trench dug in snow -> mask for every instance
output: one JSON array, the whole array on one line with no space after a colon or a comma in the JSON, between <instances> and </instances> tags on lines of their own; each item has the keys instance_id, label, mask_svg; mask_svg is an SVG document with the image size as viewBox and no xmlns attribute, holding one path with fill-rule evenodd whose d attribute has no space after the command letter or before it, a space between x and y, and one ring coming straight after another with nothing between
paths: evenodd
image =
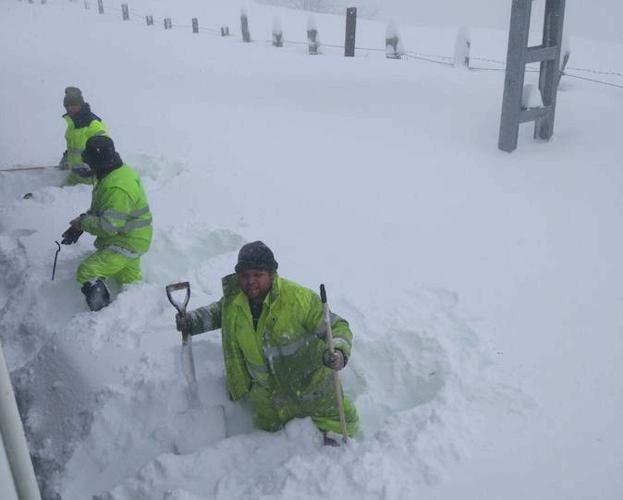
<instances>
[{"instance_id":1,"label":"trench dug in snow","mask_svg":"<svg viewBox=\"0 0 623 500\"><path fill-rule=\"evenodd\" d=\"M5 347L15 368L12 374L39 476L46 494L74 498L109 491L103 498L153 498L153 491L172 492L173 471L181 466L198 491L212 487L223 495L243 495L257 487L253 479L242 480L237 470L249 470L258 477L271 476L273 467L302 460L325 468L328 450L323 448L310 420L291 422L284 431L272 435L254 430L249 407L231 402L226 397L219 332L195 337L193 344L203 410L190 410L180 363L180 345L172 320L174 313L162 290L172 276L188 276L194 285L193 306L217 299L220 292L205 277L227 274L245 237L236 231L220 228L191 229L180 226L158 229L152 250L144 260L145 281L120 290L112 306L97 313L86 312L72 274L78 262L91 250L89 241L62 250L54 283L49 276L54 247L32 250L43 245L35 228L8 229L0 238L0 272L4 277L2 293L2 318L11 334ZM476 334L454 313L457 298L450 292L433 289L402 289L394 297L336 297L332 309L349 321L355 336L353 356L341 377L346 391L358 406L363 431L341 458L342 468L365 471L360 462L381 446L400 447L409 458L423 461L418 473L422 482L434 481L443 467L417 456L420 447L432 447L431 438L439 450L434 462L458 459L457 429L439 433L446 427L444 414L453 411L447 400L472 398L470 385L482 362ZM46 205L48 210L59 210L58 205L71 202L54 187L42 187L27 201L16 196L7 210L18 211L31 202ZM369 477L366 492L373 492L378 485ZM203 468L214 470L214 462L220 463L208 480ZM266 491L274 491L274 477L265 484ZM165 171L176 176L176 165ZM244 466L227 468L232 461Z\"/></svg>"}]
</instances>

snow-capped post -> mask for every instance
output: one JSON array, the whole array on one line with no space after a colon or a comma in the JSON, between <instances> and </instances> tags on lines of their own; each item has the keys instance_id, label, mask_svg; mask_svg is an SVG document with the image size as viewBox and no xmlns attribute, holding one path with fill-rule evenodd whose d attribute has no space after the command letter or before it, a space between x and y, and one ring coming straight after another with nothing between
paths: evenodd
<instances>
[{"instance_id":1,"label":"snow-capped post","mask_svg":"<svg viewBox=\"0 0 623 500\"><path fill-rule=\"evenodd\" d=\"M355 7L349 7L346 11L346 22L345 45L345 49L344 53L345 57L354 57L355 53L356 28L357 8Z\"/></svg>"},{"instance_id":2,"label":"snow-capped post","mask_svg":"<svg viewBox=\"0 0 623 500\"><path fill-rule=\"evenodd\" d=\"M195 33L199 33L199 31L198 18L192 18L192 32Z\"/></svg>"},{"instance_id":3,"label":"snow-capped post","mask_svg":"<svg viewBox=\"0 0 623 500\"><path fill-rule=\"evenodd\" d=\"M314 16L309 15L307 22L307 29L308 51L309 55L318 55L318 51L320 43L319 41L317 25Z\"/></svg>"},{"instance_id":4,"label":"snow-capped post","mask_svg":"<svg viewBox=\"0 0 623 500\"><path fill-rule=\"evenodd\" d=\"M471 41L471 36L469 31L466 27L462 27L458 30L455 42L454 66L458 68L464 68L469 69Z\"/></svg>"},{"instance_id":5,"label":"snow-capped post","mask_svg":"<svg viewBox=\"0 0 623 500\"><path fill-rule=\"evenodd\" d=\"M125 3L121 5L122 9L122 19L125 21L129 20L129 11L128 4L125 4Z\"/></svg>"},{"instance_id":6,"label":"snow-capped post","mask_svg":"<svg viewBox=\"0 0 623 500\"><path fill-rule=\"evenodd\" d=\"M272 45L275 47L283 47L283 31L279 19L275 16L273 20L272 35Z\"/></svg>"},{"instance_id":7,"label":"snow-capped post","mask_svg":"<svg viewBox=\"0 0 623 500\"><path fill-rule=\"evenodd\" d=\"M103 0L97 0L98 2L98 10L99 14L104 14L104 9Z\"/></svg>"},{"instance_id":8,"label":"snow-capped post","mask_svg":"<svg viewBox=\"0 0 623 500\"><path fill-rule=\"evenodd\" d=\"M386 47L386 57L392 59L401 59L402 55L404 54L404 50L401 39L399 35L398 30L394 22L390 21L387 26L386 31L385 41Z\"/></svg>"},{"instance_id":9,"label":"snow-capped post","mask_svg":"<svg viewBox=\"0 0 623 500\"><path fill-rule=\"evenodd\" d=\"M248 19L246 11L242 8L240 17L241 21L241 30L243 42L247 43L251 42L251 38L248 25Z\"/></svg>"},{"instance_id":10,"label":"snow-capped post","mask_svg":"<svg viewBox=\"0 0 623 500\"><path fill-rule=\"evenodd\" d=\"M348 437L342 392L342 387L339 378L338 371L333 370L332 376L333 375L337 409L339 414L341 430L344 444L348 442ZM335 345L332 333L330 310L327 301L326 289L323 283L320 287L321 302L322 302L326 336L327 346L332 356L334 353Z\"/></svg>"},{"instance_id":11,"label":"snow-capped post","mask_svg":"<svg viewBox=\"0 0 623 500\"><path fill-rule=\"evenodd\" d=\"M565 0L546 0L544 18L542 44L528 47L532 4L532 0L513 0L512 3L503 97L498 144L499 149L509 153L516 150L520 123L535 121L534 137L544 140L548 140L553 136L557 91L560 69L561 45L564 21ZM522 98L524 87L526 64L540 62L539 88L544 106L522 110Z\"/></svg>"}]
</instances>

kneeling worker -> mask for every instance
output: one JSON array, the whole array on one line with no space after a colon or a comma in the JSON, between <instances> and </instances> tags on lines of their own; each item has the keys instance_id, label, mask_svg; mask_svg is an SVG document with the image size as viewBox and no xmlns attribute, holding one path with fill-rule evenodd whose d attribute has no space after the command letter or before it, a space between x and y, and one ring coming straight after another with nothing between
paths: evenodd
<instances>
[{"instance_id":1,"label":"kneeling worker","mask_svg":"<svg viewBox=\"0 0 623 500\"><path fill-rule=\"evenodd\" d=\"M115 150L113 140L105 136L97 136L89 139L82 155L83 161L92 168L97 181L93 189L91 206L87 213L73 219L70 223L70 227L63 235L62 244L75 243L84 230L96 236L94 244L97 250L80 264L77 271L77 279L82 285L81 290L86 297L87 304L92 311L96 311L110 304L110 295L105 282L110 277L120 284L126 284L141 279L140 257L149 250L152 237L152 219L144 189L136 171L124 163Z\"/></svg>"},{"instance_id":2,"label":"kneeling worker","mask_svg":"<svg viewBox=\"0 0 623 500\"><path fill-rule=\"evenodd\" d=\"M107 135L106 126L102 120L92 112L90 106L84 100L81 90L76 87L66 87L63 103L67 113L63 115L67 125L65 135L66 149L59 164L61 168L70 170L65 183L67 185L75 185L80 183L93 184L92 173L83 160L81 155L84 150L86 142L90 137Z\"/></svg>"},{"instance_id":3,"label":"kneeling worker","mask_svg":"<svg viewBox=\"0 0 623 500\"><path fill-rule=\"evenodd\" d=\"M256 427L268 431L276 431L294 418L310 417L323 434L325 444L336 445L336 441L327 435L328 431L340 434L341 430L332 371L344 368L350 355L352 335L348 323L337 315L331 314L332 328L336 349L333 357L327 347L322 302L314 292L279 276L276 272L278 265L271 250L261 241L245 244L240 250L234 274L223 277L223 297L217 302L176 317L177 330L189 331L192 335L221 328L228 391L232 401L248 396L254 410ZM343 398L348 434L353 435L358 429L358 416L355 408L349 399Z\"/></svg>"}]
</instances>

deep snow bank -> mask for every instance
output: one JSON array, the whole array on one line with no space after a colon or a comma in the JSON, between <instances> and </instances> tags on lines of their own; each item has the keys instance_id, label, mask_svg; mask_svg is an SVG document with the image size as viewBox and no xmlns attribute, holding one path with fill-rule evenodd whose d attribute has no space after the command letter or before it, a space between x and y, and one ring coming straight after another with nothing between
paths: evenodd
<instances>
[{"instance_id":1,"label":"deep snow bank","mask_svg":"<svg viewBox=\"0 0 623 500\"><path fill-rule=\"evenodd\" d=\"M156 223L154 246L144 259L145 282L120 290L112 307L95 314L87 313L73 276L77 263L92 250L88 235L60 253L56 281L49 282L54 244L70 219L89 205L89 188L56 188L60 179L2 174L0 215L1 329L46 493L60 492L64 498L203 498L316 496L386 498L435 495L438 479L458 475L455 465L463 459L466 490L498 489L500 497L534 497L544 483L555 498L570 471L585 483L574 494L585 498L603 484L604 498L617 498L620 427L610 415L619 415L619 326L617 289L607 285L620 269L621 239L613 228L620 227L621 102L614 90L568 80L560 95L556 138L548 145L530 142L531 130L522 129L521 148L511 157L495 150L502 82L500 73L465 72L408 61L387 61L366 50L347 61L328 48L321 58L306 57L304 46L290 46L279 52L260 42L244 46L235 39L201 38L188 33L157 31L96 14L71 1L43 6L15 2L0 5L0 41L15 50L3 52L1 136L2 163L44 162L62 152L61 94L65 84L81 85L108 123L124 158L142 172ZM187 409L172 310L163 293L164 284L186 278L193 286L191 308L220 297L219 278L231 270L240 244L259 237L274 247L283 274L313 288L326 281L334 310L349 319L355 333L355 351L343 380L360 409L364 432L346 451L323 449L309 421L296 422L273 436L250 429L248 408L226 402L218 334L196 338L195 349L203 400L210 406L225 406L229 438L207 437L209 442L185 456L176 455L180 421ZM531 432L516 460L507 425L509 417L531 411L530 399L498 382L502 378L538 394L552 421L563 424L557 432ZM409 32L416 48L451 46L451 34L430 29ZM486 58L504 51L503 37L483 33L473 48ZM322 19L323 39L343 40L343 18ZM490 466L508 475L521 459L525 477L490 483ZM385 26L361 23L362 40L382 43ZM470 454L492 453L471 481ZM464 320L458 295L487 317ZM36 147L26 144L34 115L47 122L38 131ZM293 16L285 25L304 38L304 15ZM252 29L269 34L271 14L265 11ZM483 339L485 325L495 332L489 337L504 349L489 349ZM575 49L589 61L598 49L586 44ZM481 429L499 421L495 442ZM598 343L584 329L589 323L600 334ZM217 410L204 427L217 428ZM594 434L600 423L609 439ZM519 482L530 494L508 487ZM579 441L587 455L572 452ZM97 72L84 63L97 60ZM606 480L594 480L597 468ZM92 41L76 47L75 39Z\"/></svg>"},{"instance_id":2,"label":"deep snow bank","mask_svg":"<svg viewBox=\"0 0 623 500\"><path fill-rule=\"evenodd\" d=\"M182 456L173 454L180 433L201 434L201 427L218 427L219 412L208 413L209 421L195 422L196 428L176 428L177 416L188 409L179 360L179 340L172 324L173 312L163 292L163 285L177 276L190 276L193 284L192 306L213 299L221 292L204 278L223 275L230 271L244 236L234 231L205 227L200 238L180 227L158 227L151 254L145 259L145 282L121 289L112 306L98 313L87 312L72 276L78 261L90 251L88 235L75 246L61 249L55 282L50 281L53 230L42 229L34 215L29 223L28 213L65 214L87 199L88 187L71 188L35 187L32 199L13 199L1 205L4 222L0 266L5 276L2 314L3 338L14 369L13 373L39 475L49 496L55 491L72 500L112 489L104 498L153 499L171 491L169 498L183 498L181 491L192 492L200 498L249 498L264 494L284 498L357 492L357 497L404 496L414 485L435 482L460 456L464 441L474 429L466 424L475 406L483 401L481 371L485 362L477 336L454 312L456 296L443 290L399 289L391 294L369 295L367 301L338 297L332 308L350 320L355 336L356 354L342 376L346 389L354 398L362 417L363 434L345 451L323 449L310 421L294 422L276 436L252 430L248 408L228 402L224 389L223 370L218 333L196 338L195 349L202 399L209 409L222 404L226 409L229 437L213 436L193 453ZM135 162L140 170L150 165L150 173L145 172L147 192L157 192L180 168L143 157ZM15 183L14 192L33 187L24 180ZM54 215L55 227L68 217ZM330 492L323 477L334 477Z\"/></svg>"}]
</instances>

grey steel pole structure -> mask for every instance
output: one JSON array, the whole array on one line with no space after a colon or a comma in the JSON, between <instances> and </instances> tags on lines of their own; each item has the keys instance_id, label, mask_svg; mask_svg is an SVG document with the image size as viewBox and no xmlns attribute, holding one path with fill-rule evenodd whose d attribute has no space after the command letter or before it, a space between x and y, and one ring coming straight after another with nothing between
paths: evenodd
<instances>
[{"instance_id":1,"label":"grey steel pole structure","mask_svg":"<svg viewBox=\"0 0 623 500\"><path fill-rule=\"evenodd\" d=\"M542 48L550 51L548 59L541 59L540 70L539 86L544 106L551 106L551 112L536 120L534 133L537 138L548 140L552 137L553 133L558 82L560 77L560 65L562 38L564 21L565 0L546 0Z\"/></svg>"},{"instance_id":2,"label":"grey steel pole structure","mask_svg":"<svg viewBox=\"0 0 623 500\"><path fill-rule=\"evenodd\" d=\"M506 65L506 70L498 146L502 151L511 152L516 149L520 123L535 121L535 138L548 139L552 137L555 112L557 84L560 71L560 55L564 16L565 0L546 0L543 36L543 44L536 46L528 47L532 0L513 0L511 14ZM543 106L527 109L522 108L522 97L526 64L540 62L539 88L542 96Z\"/></svg>"}]
</instances>

